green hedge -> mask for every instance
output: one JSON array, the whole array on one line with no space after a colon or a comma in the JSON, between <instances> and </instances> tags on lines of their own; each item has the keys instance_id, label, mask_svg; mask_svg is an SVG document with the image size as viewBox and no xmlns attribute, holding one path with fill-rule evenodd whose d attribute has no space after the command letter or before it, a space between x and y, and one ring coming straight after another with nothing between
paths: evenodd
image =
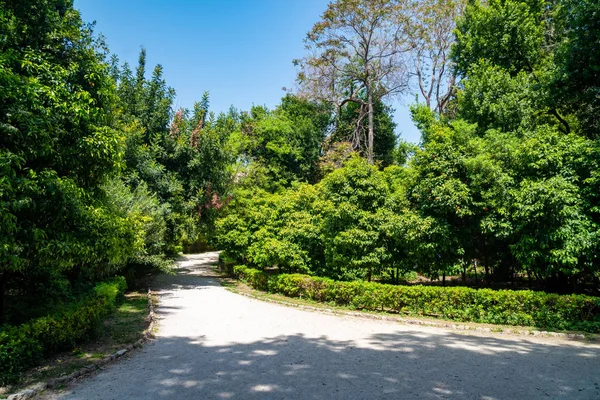
<instances>
[{"instance_id":1,"label":"green hedge","mask_svg":"<svg viewBox=\"0 0 600 400\"><path fill-rule=\"evenodd\" d=\"M118 297L123 294L126 289L125 279L121 276L97 285L86 297L66 310L58 314L35 319L19 326L5 326L0 332L0 386L16 381L23 370L36 364L45 357L56 352L72 348L76 343L90 338L105 316L114 310Z\"/></svg>"},{"instance_id":2,"label":"green hedge","mask_svg":"<svg viewBox=\"0 0 600 400\"><path fill-rule=\"evenodd\" d=\"M296 297L372 311L389 311L414 315L433 316L457 321L537 327L541 329L562 330L577 330L596 333L600 333L600 298L581 295L558 295L541 292L481 289L455 287L399 286L358 281L350 282L342 282L329 279L297 274L289 274L269 275L261 271L237 265L234 269L236 275L256 289Z\"/></svg>"}]
</instances>

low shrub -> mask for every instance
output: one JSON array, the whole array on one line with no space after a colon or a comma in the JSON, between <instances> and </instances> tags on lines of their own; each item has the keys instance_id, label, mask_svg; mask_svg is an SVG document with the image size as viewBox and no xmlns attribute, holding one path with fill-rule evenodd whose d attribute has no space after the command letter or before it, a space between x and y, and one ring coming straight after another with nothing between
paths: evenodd
<instances>
[{"instance_id":1,"label":"low shrub","mask_svg":"<svg viewBox=\"0 0 600 400\"><path fill-rule=\"evenodd\" d=\"M250 268L249 268L244 265L239 265L234 267L234 273L238 278L247 283L254 288L260 290L267 291L268 287L269 277L265 272Z\"/></svg>"},{"instance_id":2,"label":"low shrub","mask_svg":"<svg viewBox=\"0 0 600 400\"><path fill-rule=\"evenodd\" d=\"M220 271L230 275L234 274L234 270L233 270L237 263L235 259L234 258L227 255L226 252L220 252L218 260L218 264Z\"/></svg>"},{"instance_id":3,"label":"low shrub","mask_svg":"<svg viewBox=\"0 0 600 400\"><path fill-rule=\"evenodd\" d=\"M21 372L27 368L34 365L44 358L56 352L73 348L75 344L90 338L95 332L105 316L114 310L117 301L126 289L126 283L124 277L118 277L96 285L90 293L78 302L59 314L38 318L18 326L4 326L0 332L0 386L17 381Z\"/></svg>"},{"instance_id":4,"label":"low shrub","mask_svg":"<svg viewBox=\"0 0 600 400\"><path fill-rule=\"evenodd\" d=\"M399 286L359 281L344 282L298 274L282 274L270 276L263 272L243 266L238 266L233 269L238 277L256 289L280 294L291 297L296 297L372 311L390 311L414 315L425 315L459 321L536 327L541 329L562 330L578 330L600 334L600 298L582 295L558 295L541 292L481 289L459 287Z\"/></svg>"}]
</instances>

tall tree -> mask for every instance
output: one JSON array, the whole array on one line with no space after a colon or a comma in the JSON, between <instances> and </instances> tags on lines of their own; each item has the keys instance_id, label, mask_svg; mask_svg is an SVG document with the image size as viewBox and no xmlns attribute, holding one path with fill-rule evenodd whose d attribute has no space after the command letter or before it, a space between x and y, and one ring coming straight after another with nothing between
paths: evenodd
<instances>
[{"instance_id":1,"label":"tall tree","mask_svg":"<svg viewBox=\"0 0 600 400\"><path fill-rule=\"evenodd\" d=\"M450 51L454 41L454 32L457 17L461 16L466 0L417 0L412 3L408 16L410 22L409 37L411 52L411 74L416 81L420 93L428 107L441 115L446 109L454 93L457 76L453 61L450 57Z\"/></svg>"},{"instance_id":2,"label":"tall tree","mask_svg":"<svg viewBox=\"0 0 600 400\"><path fill-rule=\"evenodd\" d=\"M305 42L310 55L301 60L295 60L301 69L297 78L303 91L313 98L330 102L340 108L350 101L359 105L359 119L368 118L367 146L367 159L372 164L374 160L375 107L376 102L387 97L401 94L407 87L407 70L404 56L409 48L406 36L406 17L401 8L406 5L402 0L338 0L330 4L320 20L308 34Z\"/></svg>"},{"instance_id":3,"label":"tall tree","mask_svg":"<svg viewBox=\"0 0 600 400\"><path fill-rule=\"evenodd\" d=\"M374 103L374 152L373 156L375 161L380 162L382 167L390 165L393 161L393 153L397 142L397 138L395 132L396 125L393 119L393 112L395 111L380 100ZM333 144L341 141L352 143L354 148L358 148L366 151L366 146L357 145L356 142L363 141L366 137L365 133L368 128L364 120L360 117L361 111L361 106L353 102L349 102L339 110L337 117L335 130L328 139ZM360 152L364 156L364 151Z\"/></svg>"},{"instance_id":4,"label":"tall tree","mask_svg":"<svg viewBox=\"0 0 600 400\"><path fill-rule=\"evenodd\" d=\"M270 190L275 191L288 186L294 181L315 181L317 165L323 140L329 125L330 116L328 109L292 95L287 95L276 109L272 111L262 107L253 107L249 114L243 114L242 122L240 127L241 141L243 145L243 154L265 172Z\"/></svg>"},{"instance_id":5,"label":"tall tree","mask_svg":"<svg viewBox=\"0 0 600 400\"><path fill-rule=\"evenodd\" d=\"M91 27L83 24L71 1L63 0L31 1L0 1L0 222L0 321L2 317L4 288L10 285L13 292L33 291L38 288L47 292L65 286L65 275L73 280L79 270L87 268L90 272L107 271L127 258L126 244L122 242L126 235L120 220L105 207L99 185L117 170L122 152L122 139L114 124L114 85L105 62L103 44L93 37Z\"/></svg>"},{"instance_id":6,"label":"tall tree","mask_svg":"<svg viewBox=\"0 0 600 400\"><path fill-rule=\"evenodd\" d=\"M556 29L561 32L563 39L558 46L556 59L557 65L552 94L559 98L568 110L578 116L580 120L580 129L589 137L596 138L600 137L600 72L600 52L598 48L600 41L600 3L595 0L563 0L558 2L559 6L554 18L562 23L561 29Z\"/></svg>"},{"instance_id":7,"label":"tall tree","mask_svg":"<svg viewBox=\"0 0 600 400\"><path fill-rule=\"evenodd\" d=\"M564 133L571 132L571 123L555 96L549 95L552 85L552 71L556 68L554 51L560 39L554 33L555 25L552 1L536 0L525 2L514 0L490 0L484 2L478 0L470 3L465 9L464 15L457 21L456 42L452 50L458 73L463 78L469 75L479 76L479 73L470 73L477 68L488 69L489 82L503 86L507 77L527 84L537 92L533 98L523 100L528 102L535 101L540 114L545 114L551 117ZM530 88L514 91L513 98L518 98L521 93L531 92ZM505 95L502 90L495 94L499 96Z\"/></svg>"}]
</instances>

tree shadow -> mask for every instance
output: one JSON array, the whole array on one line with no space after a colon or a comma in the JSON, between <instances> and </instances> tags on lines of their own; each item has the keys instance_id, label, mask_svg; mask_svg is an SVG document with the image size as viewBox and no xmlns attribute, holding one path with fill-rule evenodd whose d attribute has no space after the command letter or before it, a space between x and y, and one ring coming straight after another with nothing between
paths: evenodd
<instances>
[{"instance_id":1,"label":"tree shadow","mask_svg":"<svg viewBox=\"0 0 600 400\"><path fill-rule=\"evenodd\" d=\"M117 376L125 371L133 372L128 366L137 356L143 359L152 353L152 360L144 360L144 370L128 374L123 386L110 379L96 380L79 393L72 393L72 399L112 398L207 399L231 398L308 399L375 399L379 398L470 399L600 399L600 351L598 347L562 346L447 333L431 334L415 330L385 334L374 334L363 341L337 341L322 337L307 337L301 334L272 337L265 340L216 346L207 345L205 337L165 337L153 344L152 348L115 367L107 373Z\"/></svg>"},{"instance_id":2,"label":"tree shadow","mask_svg":"<svg viewBox=\"0 0 600 400\"><path fill-rule=\"evenodd\" d=\"M531 340L527 338L487 337L426 328L396 327L378 333L375 322L370 334L349 335L353 340L334 339L336 331L329 329L329 336L309 335L295 321L288 333L256 340L251 331L264 324L277 327L280 322L269 314L266 303L259 302L252 305L235 297L230 298L230 308L221 309L214 305L219 301L218 276L212 264L216 262L217 252L180 259L181 274L161 277L155 284L160 296L182 296L182 290L200 291L194 299L203 299L203 307L212 307L218 312L198 315L199 311L194 304L176 301L162 302L157 311L172 324L185 324L186 318L205 319L206 323L215 325L219 329L201 328L194 330L173 330L177 336L170 336L166 328L157 340L129 358L113 366L66 395L70 399L382 399L468 399L491 400L535 399L600 399L600 346L592 344ZM356 324L343 324L344 318L332 317L336 329L358 329ZM285 309L278 318L301 318L295 309ZM225 330L245 328L237 334ZM322 317L302 320L323 322ZM189 335L193 331L204 335ZM215 290L215 295L205 290Z\"/></svg>"}]
</instances>

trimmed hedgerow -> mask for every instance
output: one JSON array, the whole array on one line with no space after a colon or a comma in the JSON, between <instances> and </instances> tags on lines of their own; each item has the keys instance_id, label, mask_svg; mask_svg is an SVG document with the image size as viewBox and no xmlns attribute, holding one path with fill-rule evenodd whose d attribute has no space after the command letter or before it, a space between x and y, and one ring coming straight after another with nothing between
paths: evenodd
<instances>
[{"instance_id":1,"label":"trimmed hedgerow","mask_svg":"<svg viewBox=\"0 0 600 400\"><path fill-rule=\"evenodd\" d=\"M0 332L0 386L17 381L21 372L27 368L37 364L40 360L56 352L73 348L75 344L90 338L93 334L105 316L114 310L117 300L127 288L124 277L118 277L97 285L85 298L59 314L38 318L18 326L5 326Z\"/></svg>"},{"instance_id":2,"label":"trimmed hedgerow","mask_svg":"<svg viewBox=\"0 0 600 400\"><path fill-rule=\"evenodd\" d=\"M578 330L600 334L600 298L582 295L560 295L541 292L481 289L456 287L399 286L359 281L345 282L299 274L289 274L269 275L261 271L243 266L238 266L233 269L238 277L256 289L280 294L291 297L296 297L372 311L390 311L414 315L426 315L459 321L536 327L541 329L562 330Z\"/></svg>"}]
</instances>

